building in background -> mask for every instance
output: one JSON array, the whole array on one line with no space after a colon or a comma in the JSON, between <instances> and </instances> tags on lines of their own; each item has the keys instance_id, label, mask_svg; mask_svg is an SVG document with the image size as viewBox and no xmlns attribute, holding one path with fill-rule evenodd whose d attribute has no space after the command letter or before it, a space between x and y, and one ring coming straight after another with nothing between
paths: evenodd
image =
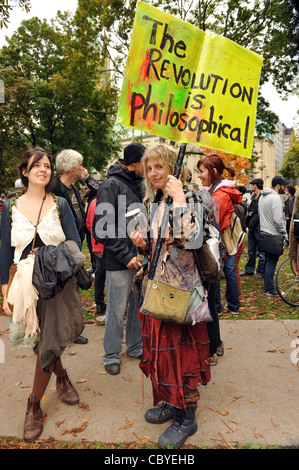
<instances>
[{"instance_id":1,"label":"building in background","mask_svg":"<svg viewBox=\"0 0 299 470\"><path fill-rule=\"evenodd\" d=\"M293 128L287 128L280 120L276 126L277 134L265 134L262 138L254 137L253 151L257 153L258 159L255 165L255 170L252 177L264 179L264 187L271 187L272 178L279 173L288 149L292 142L294 132ZM134 129L128 129L127 136L122 139L122 149L135 140L140 142L146 146L159 143L165 143L169 145L174 145L174 142L159 136L147 133ZM192 177L191 186L201 186L200 180L197 177L197 168L196 164L203 153L198 145L188 145L186 149L186 160L185 158L186 167L192 171ZM115 158L108 163L107 168L117 160ZM122 150L119 155L119 159L123 157Z\"/></svg>"}]
</instances>

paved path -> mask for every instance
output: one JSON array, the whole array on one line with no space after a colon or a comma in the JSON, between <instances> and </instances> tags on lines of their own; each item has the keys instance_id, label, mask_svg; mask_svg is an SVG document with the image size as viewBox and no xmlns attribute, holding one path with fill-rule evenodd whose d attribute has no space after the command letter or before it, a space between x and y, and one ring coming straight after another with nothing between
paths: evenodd
<instances>
[{"instance_id":1,"label":"paved path","mask_svg":"<svg viewBox=\"0 0 299 470\"><path fill-rule=\"evenodd\" d=\"M298 398L299 374L295 356L299 349L299 320L272 321L268 320L221 320L221 333L225 346L224 356L218 359L218 364L212 368L212 378L207 387L201 387L201 396L197 412L198 430L185 444L208 447L222 446L226 447L256 442L262 445L275 445L286 446L299 445L299 402ZM80 395L81 405L73 407L62 404L56 396L54 376L50 381L42 407L47 416L42 437L68 441L79 440L96 441L104 443L141 442L157 443L158 437L169 424L151 425L144 420L144 413L152 404L151 382L148 378L143 377L136 360L126 356L124 343L122 355L121 373L115 377L106 373L102 362L104 327L87 323L83 334L90 340L87 345L71 345L64 351L63 362ZM25 348L11 352L9 344L9 319L0 315L0 347L5 350L4 362L0 351L0 435L22 438L26 401L30 392L35 364L35 356L32 350Z\"/></svg>"}]
</instances>

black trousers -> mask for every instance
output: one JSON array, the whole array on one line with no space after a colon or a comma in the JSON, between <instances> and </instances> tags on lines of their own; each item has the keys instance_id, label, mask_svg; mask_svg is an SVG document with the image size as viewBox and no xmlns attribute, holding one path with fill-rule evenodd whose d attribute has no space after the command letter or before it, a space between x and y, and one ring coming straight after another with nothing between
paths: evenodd
<instances>
[{"instance_id":1,"label":"black trousers","mask_svg":"<svg viewBox=\"0 0 299 470\"><path fill-rule=\"evenodd\" d=\"M213 321L206 323L209 337L210 341L210 358L216 353L217 346L218 348L222 343L220 335L220 330L219 319L217 311L216 302L216 283L203 283L208 290L208 303L210 311Z\"/></svg>"},{"instance_id":2,"label":"black trousers","mask_svg":"<svg viewBox=\"0 0 299 470\"><path fill-rule=\"evenodd\" d=\"M94 284L95 300L96 305L101 305L105 304L104 294L105 282L106 276L105 261L104 257L101 258L97 256L95 256L96 263L95 270Z\"/></svg>"}]
</instances>

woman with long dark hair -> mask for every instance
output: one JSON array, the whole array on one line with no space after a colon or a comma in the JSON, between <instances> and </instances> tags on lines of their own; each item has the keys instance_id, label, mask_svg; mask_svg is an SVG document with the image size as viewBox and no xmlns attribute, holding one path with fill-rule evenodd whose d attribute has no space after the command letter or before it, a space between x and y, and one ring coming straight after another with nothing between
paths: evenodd
<instances>
[{"instance_id":1,"label":"woman with long dark hair","mask_svg":"<svg viewBox=\"0 0 299 470\"><path fill-rule=\"evenodd\" d=\"M51 154L42 148L34 148L26 151L23 156L19 168L20 177L26 189L25 193L4 202L2 213L0 259L0 271L3 299L3 308L7 316L15 316L16 304L12 308L8 301L8 291L9 269L13 261L27 270L32 266L31 277L33 273L34 258L35 254L32 250L33 239L35 239L35 249L48 245L58 246L62 241L71 240L81 248L81 243L74 219L67 202L64 198L53 196L50 192L54 175L54 169ZM42 337L44 342L50 337L59 346L59 334L64 334L65 343L60 351L54 351L56 355L55 361L45 371L41 364L38 344L35 371L32 390L28 400L24 428L24 441L32 441L39 437L43 429L43 414L40 407L40 403L50 379L52 372L56 374L56 388L59 398L65 403L72 405L78 403L79 399L78 395L71 383L61 361L60 355L65 345L72 342L81 334L83 327L83 320L80 296L76 278L72 277L55 297L48 300L36 299L34 289L30 290L31 299L29 305L32 321L28 322L24 339L31 340L25 345L33 347L32 341L37 341ZM57 311L62 321L65 312L71 312L71 322L65 321L64 325L66 329L63 333L57 325L50 329L46 326L50 324ZM32 286L32 277L25 280ZM25 312L20 312L21 316L25 316ZM19 285L22 287L22 279Z\"/></svg>"}]
</instances>

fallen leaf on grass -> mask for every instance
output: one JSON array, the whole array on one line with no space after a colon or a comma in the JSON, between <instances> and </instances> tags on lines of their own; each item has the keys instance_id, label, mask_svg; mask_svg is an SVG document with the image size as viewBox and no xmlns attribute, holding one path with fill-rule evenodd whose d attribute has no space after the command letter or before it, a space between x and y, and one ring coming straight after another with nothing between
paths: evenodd
<instances>
[{"instance_id":1,"label":"fallen leaf on grass","mask_svg":"<svg viewBox=\"0 0 299 470\"><path fill-rule=\"evenodd\" d=\"M208 407L208 409L217 413L223 416L227 416L229 413L228 411L224 411L216 410L210 407Z\"/></svg>"},{"instance_id":2,"label":"fallen leaf on grass","mask_svg":"<svg viewBox=\"0 0 299 470\"><path fill-rule=\"evenodd\" d=\"M278 351L275 349L271 349L273 350L267 350L267 352L271 353L275 353Z\"/></svg>"},{"instance_id":3,"label":"fallen leaf on grass","mask_svg":"<svg viewBox=\"0 0 299 470\"><path fill-rule=\"evenodd\" d=\"M88 379L87 378L83 378L78 381L75 383L83 383L87 382Z\"/></svg>"},{"instance_id":4,"label":"fallen leaf on grass","mask_svg":"<svg viewBox=\"0 0 299 470\"><path fill-rule=\"evenodd\" d=\"M81 433L82 432L86 429L88 422L90 418L86 418L82 423L80 427L75 427L70 430L64 430L62 434L63 435L68 433L74 435L72 436L77 437L77 433Z\"/></svg>"},{"instance_id":5,"label":"fallen leaf on grass","mask_svg":"<svg viewBox=\"0 0 299 470\"><path fill-rule=\"evenodd\" d=\"M16 386L16 387L20 385L22 382L22 381L18 382L13 385Z\"/></svg>"}]
</instances>

